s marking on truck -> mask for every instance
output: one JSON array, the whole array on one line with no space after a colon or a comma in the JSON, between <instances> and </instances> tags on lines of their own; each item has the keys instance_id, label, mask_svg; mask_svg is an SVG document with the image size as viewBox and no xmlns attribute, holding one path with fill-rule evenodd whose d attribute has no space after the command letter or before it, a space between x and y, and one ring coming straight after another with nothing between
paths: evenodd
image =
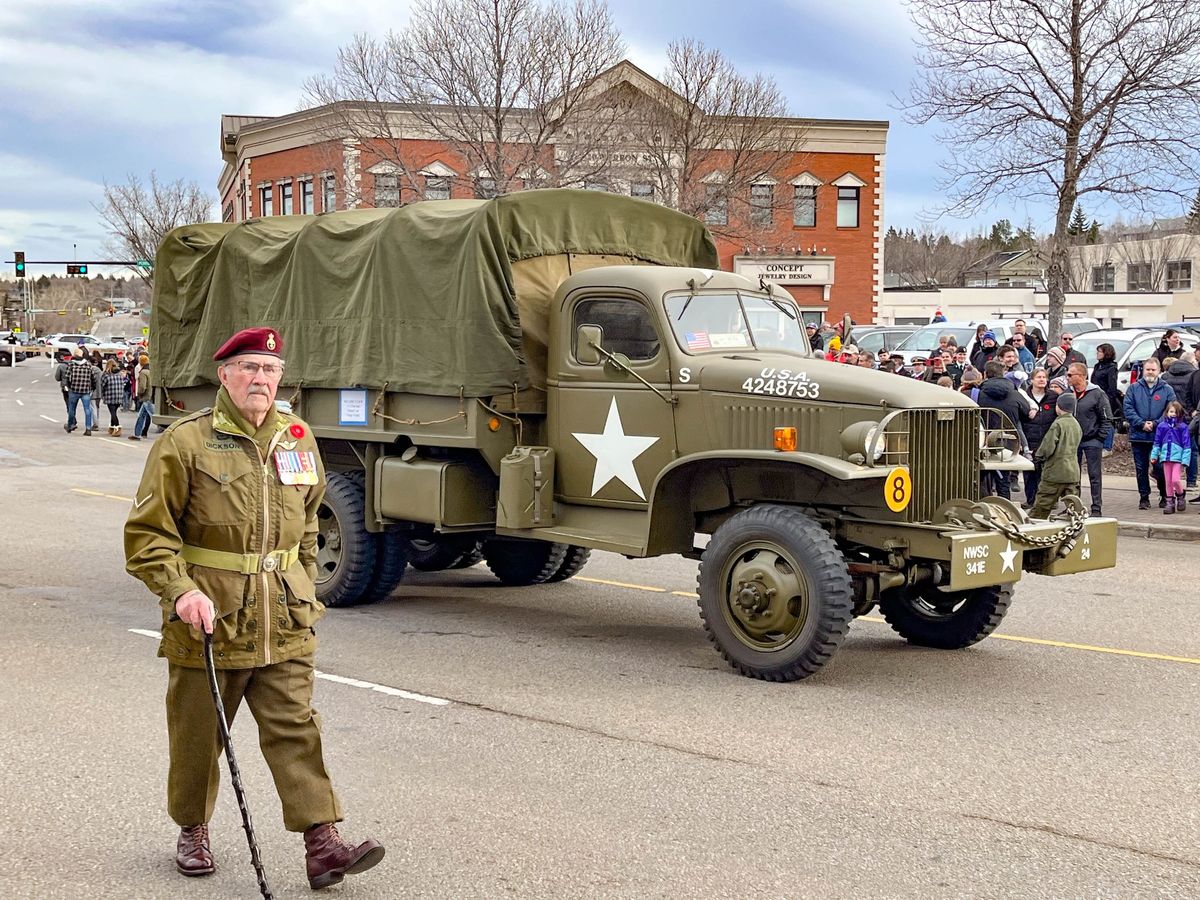
<instances>
[{"instance_id":1,"label":"s marking on truck","mask_svg":"<svg viewBox=\"0 0 1200 900\"><path fill-rule=\"evenodd\" d=\"M819 399L820 383L810 380L807 372L794 372L789 369L779 369L768 367L762 369L759 376L747 378L740 387L745 393L760 394L807 399Z\"/></svg>"},{"instance_id":2,"label":"s marking on truck","mask_svg":"<svg viewBox=\"0 0 1200 900\"><path fill-rule=\"evenodd\" d=\"M612 399L603 432L598 434L586 433L571 433L596 459L591 493L593 497L614 478L627 486L642 500L646 499L634 468L634 460L660 439L656 437L628 435L624 432L615 395Z\"/></svg>"},{"instance_id":3,"label":"s marking on truck","mask_svg":"<svg viewBox=\"0 0 1200 900\"><path fill-rule=\"evenodd\" d=\"M679 370L679 381L683 384L690 383L691 379L691 369L688 367L684 367Z\"/></svg>"}]
</instances>

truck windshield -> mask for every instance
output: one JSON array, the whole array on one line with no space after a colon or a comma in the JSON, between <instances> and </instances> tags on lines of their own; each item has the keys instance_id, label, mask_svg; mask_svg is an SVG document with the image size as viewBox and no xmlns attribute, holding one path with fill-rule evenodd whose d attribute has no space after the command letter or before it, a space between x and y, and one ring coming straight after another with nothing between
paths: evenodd
<instances>
[{"instance_id":1,"label":"truck windshield","mask_svg":"<svg viewBox=\"0 0 1200 900\"><path fill-rule=\"evenodd\" d=\"M785 300L743 294L730 293L726 294L685 294L666 297L666 309L672 328L681 347L690 353L755 349L772 349L808 355L809 343L804 333L802 320L796 307Z\"/></svg>"}]
</instances>

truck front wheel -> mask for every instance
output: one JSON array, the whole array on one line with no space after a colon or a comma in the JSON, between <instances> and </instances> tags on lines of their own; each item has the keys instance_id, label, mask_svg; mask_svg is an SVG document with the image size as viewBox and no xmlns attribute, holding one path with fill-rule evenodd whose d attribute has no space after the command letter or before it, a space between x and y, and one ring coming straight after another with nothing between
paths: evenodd
<instances>
[{"instance_id":1,"label":"truck front wheel","mask_svg":"<svg viewBox=\"0 0 1200 900\"><path fill-rule=\"evenodd\" d=\"M504 585L519 586L543 583L552 578L563 565L568 549L566 544L532 540L493 538L484 543L484 558L489 569Z\"/></svg>"},{"instance_id":2,"label":"truck front wheel","mask_svg":"<svg viewBox=\"0 0 1200 900\"><path fill-rule=\"evenodd\" d=\"M319 600L328 607L349 606L362 601L371 584L375 571L377 545L376 536L366 530L362 481L350 475L334 473L328 475L326 492L318 509L317 564L316 592Z\"/></svg>"},{"instance_id":3,"label":"truck front wheel","mask_svg":"<svg viewBox=\"0 0 1200 900\"><path fill-rule=\"evenodd\" d=\"M710 638L733 668L744 675L771 681L795 681L813 674L830 659L847 632L852 616L852 583L845 560L835 542L821 526L796 508L761 504L738 513L717 529L702 557L698 577L700 614Z\"/></svg>"},{"instance_id":4,"label":"truck front wheel","mask_svg":"<svg viewBox=\"0 0 1200 900\"><path fill-rule=\"evenodd\" d=\"M978 642L993 632L1005 615L1012 598L1012 585L1005 585L946 592L929 585L889 589L881 593L878 606L881 613L893 630L913 644L938 649L961 649Z\"/></svg>"}]
</instances>

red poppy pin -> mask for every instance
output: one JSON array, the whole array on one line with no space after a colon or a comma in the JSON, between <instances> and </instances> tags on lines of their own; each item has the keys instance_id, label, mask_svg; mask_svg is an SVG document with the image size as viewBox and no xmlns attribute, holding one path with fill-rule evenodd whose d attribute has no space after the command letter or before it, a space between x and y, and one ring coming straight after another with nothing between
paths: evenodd
<instances>
[{"instance_id":1,"label":"red poppy pin","mask_svg":"<svg viewBox=\"0 0 1200 900\"><path fill-rule=\"evenodd\" d=\"M305 431L302 425L298 424L292 424L289 430L292 437L298 439L304 437Z\"/></svg>"},{"instance_id":2,"label":"red poppy pin","mask_svg":"<svg viewBox=\"0 0 1200 900\"><path fill-rule=\"evenodd\" d=\"M1159 401L1160 399L1160 395L1156 394L1152 396L1155 401Z\"/></svg>"}]
</instances>

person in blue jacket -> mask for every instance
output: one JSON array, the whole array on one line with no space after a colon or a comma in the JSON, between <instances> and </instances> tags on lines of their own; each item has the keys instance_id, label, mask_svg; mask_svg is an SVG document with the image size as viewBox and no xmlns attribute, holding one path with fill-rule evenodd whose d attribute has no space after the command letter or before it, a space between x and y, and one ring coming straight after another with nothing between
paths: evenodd
<instances>
[{"instance_id":1,"label":"person in blue jacket","mask_svg":"<svg viewBox=\"0 0 1200 900\"><path fill-rule=\"evenodd\" d=\"M1149 509L1149 473L1151 465L1151 453L1157 427L1164 417L1168 404L1176 399L1173 389L1160 378L1161 371L1159 361L1151 356L1143 364L1142 377L1132 382L1125 394L1123 409L1129 428L1129 435L1139 495L1139 509ZM1167 502L1165 481L1161 465L1154 465L1154 471L1160 497L1159 508L1166 508Z\"/></svg>"},{"instance_id":2,"label":"person in blue jacket","mask_svg":"<svg viewBox=\"0 0 1200 900\"><path fill-rule=\"evenodd\" d=\"M1167 501L1164 514L1186 511L1185 487L1182 474L1191 460L1191 438L1184 415L1184 406L1179 400L1173 400L1168 405L1164 419L1157 426L1150 459L1152 463L1160 463L1164 471L1164 478L1167 489Z\"/></svg>"}]
</instances>

